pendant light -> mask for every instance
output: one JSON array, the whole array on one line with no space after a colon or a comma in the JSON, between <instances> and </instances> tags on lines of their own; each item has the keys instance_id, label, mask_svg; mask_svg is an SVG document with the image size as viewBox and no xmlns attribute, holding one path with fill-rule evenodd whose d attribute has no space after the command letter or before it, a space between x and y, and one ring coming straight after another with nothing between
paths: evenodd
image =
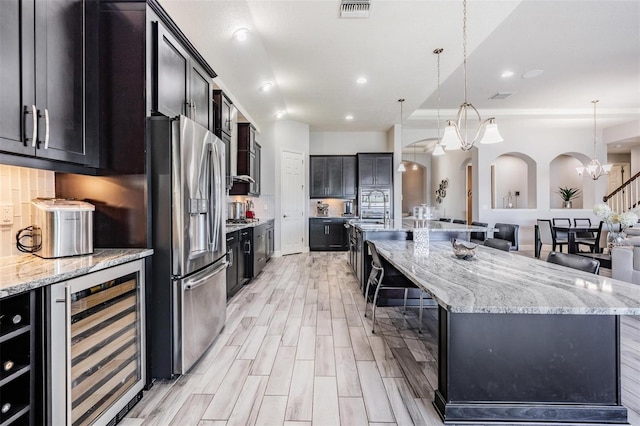
<instances>
[{"instance_id":1,"label":"pendant light","mask_svg":"<svg viewBox=\"0 0 640 426\"><path fill-rule=\"evenodd\" d=\"M419 167L418 166L416 162L416 147L414 143L413 147L414 159L412 169L413 171L417 171Z\"/></svg>"},{"instance_id":2,"label":"pendant light","mask_svg":"<svg viewBox=\"0 0 640 426\"><path fill-rule=\"evenodd\" d=\"M401 141L400 141L402 146L402 142L403 122L403 103L406 99L402 98L397 101L400 103L400 110L401 114L400 121L401 129L400 137ZM401 161L397 169L398 172L405 172L406 168L404 164L401 159Z\"/></svg>"},{"instance_id":3,"label":"pendant light","mask_svg":"<svg viewBox=\"0 0 640 426\"><path fill-rule=\"evenodd\" d=\"M607 165L602 165L599 161L596 156L596 106L599 101L597 100L593 100L593 119L594 120L593 131L594 135L593 140L594 153L593 158L586 167L577 167L576 170L581 177L585 171L586 171L590 177L594 180L596 180L603 175L608 175L613 165L605 164Z\"/></svg>"},{"instance_id":4,"label":"pendant light","mask_svg":"<svg viewBox=\"0 0 640 426\"><path fill-rule=\"evenodd\" d=\"M491 117L483 121L478 111L467 99L467 44L466 40L467 16L467 0L463 0L463 64L464 86L464 100L458 111L456 121L448 121L444 131L442 142L445 146L447 150L462 149L466 151L470 150L480 138L480 143L486 144L500 142L504 140L499 133L495 122L495 118ZM469 126L474 126L473 119L474 114L477 118L477 127L473 133L473 139L469 138Z\"/></svg>"},{"instance_id":5,"label":"pendant light","mask_svg":"<svg viewBox=\"0 0 640 426\"><path fill-rule=\"evenodd\" d=\"M440 142L440 103L441 99L440 92L440 55L444 49L442 48L437 48L432 52L437 55L437 98L438 96L437 104L437 132L436 145L432 154L434 156L440 156L446 154L443 146Z\"/></svg>"}]
</instances>

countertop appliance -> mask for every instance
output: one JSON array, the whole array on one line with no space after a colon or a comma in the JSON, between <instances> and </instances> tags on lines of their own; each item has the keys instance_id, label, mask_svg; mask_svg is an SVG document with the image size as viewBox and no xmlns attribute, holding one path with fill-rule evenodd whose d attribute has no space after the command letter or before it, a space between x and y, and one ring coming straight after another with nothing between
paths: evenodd
<instances>
[{"instance_id":1,"label":"countertop appliance","mask_svg":"<svg viewBox=\"0 0 640 426\"><path fill-rule=\"evenodd\" d=\"M31 201L32 227L32 245L31 252L42 258L55 258L89 254L93 253L93 215L95 208L92 204L83 201L51 198L37 198Z\"/></svg>"},{"instance_id":2,"label":"countertop appliance","mask_svg":"<svg viewBox=\"0 0 640 426\"><path fill-rule=\"evenodd\" d=\"M354 215L353 206L353 201L351 200L347 200L343 202L343 211L342 215L347 217L352 216Z\"/></svg>"},{"instance_id":3,"label":"countertop appliance","mask_svg":"<svg viewBox=\"0 0 640 426\"><path fill-rule=\"evenodd\" d=\"M228 202L228 212L227 216L228 220L232 220L234 221L241 220L245 219L246 216L245 203L237 201L233 202Z\"/></svg>"},{"instance_id":4,"label":"countertop appliance","mask_svg":"<svg viewBox=\"0 0 640 426\"><path fill-rule=\"evenodd\" d=\"M149 150L151 169L149 174L152 209L152 233L154 253L152 260L152 276L148 288L151 329L151 375L156 378L169 378L187 372L215 340L226 321L226 273L225 194L225 149L223 142L205 128L181 115L175 118L148 117Z\"/></svg>"},{"instance_id":5,"label":"countertop appliance","mask_svg":"<svg viewBox=\"0 0 640 426\"><path fill-rule=\"evenodd\" d=\"M321 217L327 217L328 213L329 205L320 201L318 201L316 205L316 216Z\"/></svg>"}]
</instances>

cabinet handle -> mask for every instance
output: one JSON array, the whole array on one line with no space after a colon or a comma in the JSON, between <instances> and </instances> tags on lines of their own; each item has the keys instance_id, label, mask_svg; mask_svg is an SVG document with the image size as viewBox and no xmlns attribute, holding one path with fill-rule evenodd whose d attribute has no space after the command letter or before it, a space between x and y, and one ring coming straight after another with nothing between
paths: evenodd
<instances>
[{"instance_id":1,"label":"cabinet handle","mask_svg":"<svg viewBox=\"0 0 640 426\"><path fill-rule=\"evenodd\" d=\"M42 116L45 120L45 132L44 149L48 149L49 145L50 133L50 123L48 109L44 109L44 115Z\"/></svg>"},{"instance_id":2,"label":"cabinet handle","mask_svg":"<svg viewBox=\"0 0 640 426\"><path fill-rule=\"evenodd\" d=\"M37 110L35 105L31 105L31 109L27 106L24 107L24 113L26 119L26 115L31 114L32 116L33 127L32 132L32 138L27 138L25 133L25 142L31 141L31 146L36 148L38 129L38 117ZM26 124L25 129L26 131Z\"/></svg>"},{"instance_id":3,"label":"cabinet handle","mask_svg":"<svg viewBox=\"0 0 640 426\"><path fill-rule=\"evenodd\" d=\"M229 257L229 261L227 265L228 268L233 266L234 258L233 259L234 250L229 250L228 253Z\"/></svg>"},{"instance_id":4,"label":"cabinet handle","mask_svg":"<svg viewBox=\"0 0 640 426\"><path fill-rule=\"evenodd\" d=\"M191 112L191 103L189 100L185 100L184 104L185 106L185 115L189 118L193 118L190 116Z\"/></svg>"}]
</instances>

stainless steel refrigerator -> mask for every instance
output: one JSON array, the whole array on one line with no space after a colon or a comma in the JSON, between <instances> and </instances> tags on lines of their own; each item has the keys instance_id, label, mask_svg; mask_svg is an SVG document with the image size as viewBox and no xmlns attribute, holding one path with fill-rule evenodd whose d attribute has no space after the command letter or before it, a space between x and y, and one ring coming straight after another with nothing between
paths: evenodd
<instances>
[{"instance_id":1,"label":"stainless steel refrigerator","mask_svg":"<svg viewBox=\"0 0 640 426\"><path fill-rule=\"evenodd\" d=\"M176 118L148 117L147 142L149 187L152 206L150 223L153 250L151 281L148 285L149 330L151 335L151 373L153 378L169 378L187 372L209 347L222 329L226 320L226 285L225 192L225 148L223 142L205 128L182 115Z\"/></svg>"}]
</instances>

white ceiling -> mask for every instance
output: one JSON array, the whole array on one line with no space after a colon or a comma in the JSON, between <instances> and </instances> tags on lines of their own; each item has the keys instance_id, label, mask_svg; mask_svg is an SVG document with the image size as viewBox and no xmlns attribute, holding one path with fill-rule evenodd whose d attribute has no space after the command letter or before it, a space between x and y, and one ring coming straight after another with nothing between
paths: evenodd
<instances>
[{"instance_id":1,"label":"white ceiling","mask_svg":"<svg viewBox=\"0 0 640 426\"><path fill-rule=\"evenodd\" d=\"M435 128L437 111L436 47L445 48L441 58L441 117L451 120L463 99L462 46L462 1L444 0L372 0L371 18L365 19L339 19L339 0L160 0L161 4L218 74L216 81L240 105L241 112L258 126L274 119L277 110L286 110L288 119L310 124L311 131L385 131L400 120L398 98L404 98L404 125L413 128ZM562 0L468 0L468 98L480 111L483 117L494 116L499 120L528 118L564 120L571 126L593 126L591 100L598 99L598 123L604 127L640 119L640 0ZM250 30L249 37L243 44L232 38L233 32L241 26ZM498 91L515 91L514 96L503 100L487 100ZM532 69L543 69L544 73L535 79L524 79L519 76ZM265 82L272 82L275 87L265 94L258 89ZM505 80L499 76L505 70L515 71L514 77ZM369 82L359 86L355 80L364 75ZM355 116L351 122L343 118L348 114Z\"/></svg>"}]
</instances>

